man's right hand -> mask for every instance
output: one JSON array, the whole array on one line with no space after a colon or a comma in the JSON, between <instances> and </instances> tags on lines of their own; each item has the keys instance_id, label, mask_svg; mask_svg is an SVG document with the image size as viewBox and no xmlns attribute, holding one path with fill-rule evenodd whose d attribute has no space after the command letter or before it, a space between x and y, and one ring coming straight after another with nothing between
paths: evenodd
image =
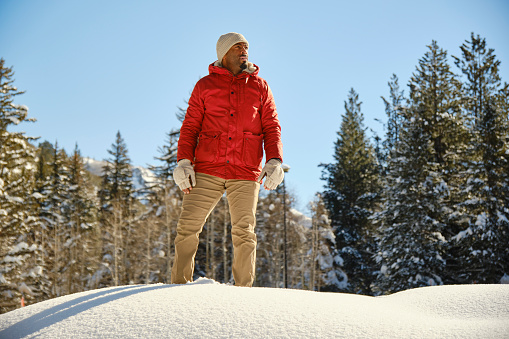
<instances>
[{"instance_id":1,"label":"man's right hand","mask_svg":"<svg viewBox=\"0 0 509 339\"><path fill-rule=\"evenodd\" d=\"M269 160L264 166L260 175L257 180L260 184L265 175L267 178L265 181L264 188L267 190L272 190L276 189L279 184L283 181L284 176L284 172L281 166L282 163L280 159L273 158Z\"/></svg>"},{"instance_id":2,"label":"man's right hand","mask_svg":"<svg viewBox=\"0 0 509 339\"><path fill-rule=\"evenodd\" d=\"M177 166L173 172L173 176L174 180L179 187L185 194L189 194L193 187L196 183L195 172L190 160L186 159L183 159L178 162Z\"/></svg>"}]
</instances>

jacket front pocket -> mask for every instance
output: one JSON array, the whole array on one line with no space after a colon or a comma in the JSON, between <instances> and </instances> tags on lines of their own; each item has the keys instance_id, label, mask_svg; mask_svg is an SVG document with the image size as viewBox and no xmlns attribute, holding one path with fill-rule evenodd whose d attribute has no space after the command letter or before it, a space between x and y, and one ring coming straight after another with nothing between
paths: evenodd
<instances>
[{"instance_id":1,"label":"jacket front pocket","mask_svg":"<svg viewBox=\"0 0 509 339\"><path fill-rule=\"evenodd\" d=\"M263 160L263 135L256 135L251 133L245 132L243 140L243 158L244 162L247 167L258 168Z\"/></svg>"},{"instance_id":2,"label":"jacket front pocket","mask_svg":"<svg viewBox=\"0 0 509 339\"><path fill-rule=\"evenodd\" d=\"M204 132L199 134L199 138L197 147L195 153L195 162L213 162L217 161L219 144L220 134L219 132Z\"/></svg>"}]
</instances>

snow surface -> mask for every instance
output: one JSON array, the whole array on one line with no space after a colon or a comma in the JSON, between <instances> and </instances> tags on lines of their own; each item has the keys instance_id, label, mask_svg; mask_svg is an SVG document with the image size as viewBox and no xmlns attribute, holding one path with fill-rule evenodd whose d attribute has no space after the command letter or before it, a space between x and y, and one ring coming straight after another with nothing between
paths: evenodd
<instances>
[{"instance_id":1,"label":"snow surface","mask_svg":"<svg viewBox=\"0 0 509 339\"><path fill-rule=\"evenodd\" d=\"M469 285L437 286L414 289L397 293L390 296L375 297L347 294L271 288L249 288L220 284L212 280L203 278L185 285L139 285L114 287L74 294L57 298L22 308L0 315L0 338L239 338L509 338L509 285Z\"/></svg>"}]
</instances>

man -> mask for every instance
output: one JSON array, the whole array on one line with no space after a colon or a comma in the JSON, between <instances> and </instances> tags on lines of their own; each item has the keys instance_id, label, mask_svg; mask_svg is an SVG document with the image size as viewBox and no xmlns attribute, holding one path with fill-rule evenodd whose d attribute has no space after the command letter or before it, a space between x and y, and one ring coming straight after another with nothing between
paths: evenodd
<instances>
[{"instance_id":1,"label":"man","mask_svg":"<svg viewBox=\"0 0 509 339\"><path fill-rule=\"evenodd\" d=\"M220 37L216 46L218 60L209 66L209 75L199 80L194 88L180 133L177 156L178 164L173 173L175 181L184 193L184 197L175 242L175 259L171 276L172 283L177 284L193 281L194 261L199 241L199 235L208 216L226 190L230 208L234 254L232 270L236 286L252 286L255 274L256 250L255 217L260 184L266 175L264 189L273 190L283 181L281 130L272 93L266 81L258 76L259 67L248 61L248 41L240 33L227 33ZM268 160L262 170L263 149Z\"/></svg>"}]
</instances>

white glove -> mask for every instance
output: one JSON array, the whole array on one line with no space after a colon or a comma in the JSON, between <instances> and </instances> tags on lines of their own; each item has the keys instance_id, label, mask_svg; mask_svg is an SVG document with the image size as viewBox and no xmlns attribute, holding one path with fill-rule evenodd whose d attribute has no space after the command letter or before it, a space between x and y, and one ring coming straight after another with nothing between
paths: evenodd
<instances>
[{"instance_id":1,"label":"white glove","mask_svg":"<svg viewBox=\"0 0 509 339\"><path fill-rule=\"evenodd\" d=\"M278 159L272 159L267 162L263 168L261 173L257 180L259 183L266 174L267 178L264 185L267 190L272 190L276 188L283 180L284 176L284 172L281 166L281 161Z\"/></svg>"},{"instance_id":2,"label":"white glove","mask_svg":"<svg viewBox=\"0 0 509 339\"><path fill-rule=\"evenodd\" d=\"M178 163L176 167L173 172L173 176L174 180L180 188L182 190L187 189L196 184L195 172L190 160L186 159L181 159Z\"/></svg>"}]
</instances>

